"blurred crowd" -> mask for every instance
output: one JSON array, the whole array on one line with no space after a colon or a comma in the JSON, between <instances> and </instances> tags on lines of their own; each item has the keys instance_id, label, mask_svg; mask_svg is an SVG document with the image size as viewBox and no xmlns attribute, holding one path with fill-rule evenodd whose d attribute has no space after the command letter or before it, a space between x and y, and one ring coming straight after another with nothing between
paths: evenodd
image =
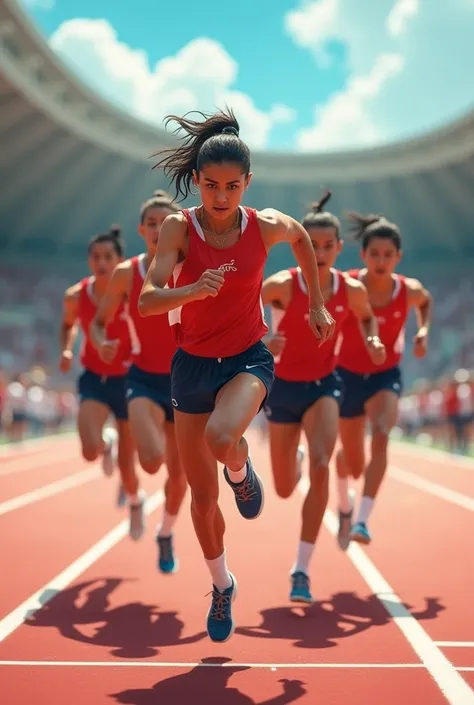
<instances>
[{"instance_id":1,"label":"blurred crowd","mask_svg":"<svg viewBox=\"0 0 474 705\"><path fill-rule=\"evenodd\" d=\"M58 342L60 314L64 291L77 277L59 273L44 273L36 268L18 267L0 267L0 411L2 439L17 440L22 437L57 431L72 423L75 413L74 381L79 371L77 357L70 375L65 378L58 371ZM400 428L407 437L445 446L456 452L468 452L471 443L473 422L473 375L468 370L474 370L474 319L471 302L474 298L474 284L471 276L461 277L458 272L445 272L436 276L422 275L423 280L434 296L435 310L428 357L420 362L410 354L410 341L416 327L412 319L407 328L407 352L404 362L405 393L400 406Z\"/></svg>"},{"instance_id":2,"label":"blurred crowd","mask_svg":"<svg viewBox=\"0 0 474 705\"><path fill-rule=\"evenodd\" d=\"M72 389L57 387L53 386L44 369L40 367L34 367L27 372L9 376L5 371L0 369L0 437L1 441L18 442L26 438L35 437L56 433L69 429L73 426L77 410L77 402L76 397Z\"/></svg>"}]
</instances>

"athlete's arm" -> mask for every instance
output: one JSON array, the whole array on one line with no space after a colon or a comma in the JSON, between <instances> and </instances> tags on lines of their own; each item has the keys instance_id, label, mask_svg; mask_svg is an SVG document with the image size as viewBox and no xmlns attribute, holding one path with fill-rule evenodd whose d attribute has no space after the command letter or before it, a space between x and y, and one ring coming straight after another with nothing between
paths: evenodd
<instances>
[{"instance_id":1,"label":"athlete's arm","mask_svg":"<svg viewBox=\"0 0 474 705\"><path fill-rule=\"evenodd\" d=\"M105 292L101 300L94 318L90 327L90 337L101 358L104 362L111 363L115 357L119 344L119 340L111 341L107 340L106 335L106 326L114 317L121 303L128 295L131 287L132 271L132 263L128 260L119 264L114 270L110 278Z\"/></svg>"},{"instance_id":2,"label":"athlete's arm","mask_svg":"<svg viewBox=\"0 0 474 705\"><path fill-rule=\"evenodd\" d=\"M280 310L285 311L290 303L292 290L292 277L289 270L283 270L272 275L263 282L261 293L262 301L264 305L270 305L274 308ZM272 331L263 338L263 341L273 355L278 356L282 351L286 342L285 336L276 331Z\"/></svg>"},{"instance_id":3,"label":"athlete's arm","mask_svg":"<svg viewBox=\"0 0 474 705\"><path fill-rule=\"evenodd\" d=\"M374 364L382 364L386 358L386 352L385 347L378 335L378 323L370 304L367 290L363 283L346 275L345 282L348 299L349 307L357 319L368 351Z\"/></svg>"},{"instance_id":4,"label":"athlete's arm","mask_svg":"<svg viewBox=\"0 0 474 705\"><path fill-rule=\"evenodd\" d=\"M289 270L283 270L276 273L264 280L261 291L262 301L264 305L271 305L282 310L286 310L291 297L291 290L292 278Z\"/></svg>"},{"instance_id":5,"label":"athlete's arm","mask_svg":"<svg viewBox=\"0 0 474 705\"><path fill-rule=\"evenodd\" d=\"M409 308L414 308L417 320L418 328L417 332L413 339L414 346L413 350L415 357L424 357L426 353L428 344L428 337L432 319L433 300L430 293L418 279L408 278L405 281L407 286L408 304Z\"/></svg>"},{"instance_id":6,"label":"athlete's arm","mask_svg":"<svg viewBox=\"0 0 474 705\"><path fill-rule=\"evenodd\" d=\"M295 258L301 269L308 287L310 315L309 322L311 327L317 338L321 339L321 344L333 335L335 324L334 320L325 307L322 293L320 287L317 265L315 256L311 241L307 232L296 220L276 210L267 209L258 213L260 229L267 251L276 244L286 242L291 246Z\"/></svg>"},{"instance_id":7,"label":"athlete's arm","mask_svg":"<svg viewBox=\"0 0 474 705\"><path fill-rule=\"evenodd\" d=\"M63 310L60 331L60 345L61 355L59 365L60 371L65 373L69 371L71 367L73 358L73 349L78 330L77 321L78 306L81 284L75 284L66 290L63 301Z\"/></svg>"},{"instance_id":8,"label":"athlete's arm","mask_svg":"<svg viewBox=\"0 0 474 705\"><path fill-rule=\"evenodd\" d=\"M217 295L224 281L224 273L220 270L206 270L194 284L176 288L165 288L171 276L176 265L185 258L187 249L187 223L184 215L178 213L170 215L165 219L161 228L155 256L147 273L138 302L139 313L143 316L162 314L196 300Z\"/></svg>"}]
</instances>

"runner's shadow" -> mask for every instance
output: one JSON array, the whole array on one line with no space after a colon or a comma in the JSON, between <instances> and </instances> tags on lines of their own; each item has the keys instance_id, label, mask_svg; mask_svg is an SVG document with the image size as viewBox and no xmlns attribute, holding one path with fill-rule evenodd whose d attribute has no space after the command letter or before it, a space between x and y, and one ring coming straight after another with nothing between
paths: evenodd
<instances>
[{"instance_id":1,"label":"runner's shadow","mask_svg":"<svg viewBox=\"0 0 474 705\"><path fill-rule=\"evenodd\" d=\"M228 682L234 674L244 671L249 670L249 666L233 666L230 659L222 658L207 658L202 660L201 664L188 672L158 681L151 689L132 689L109 695L120 705L191 705L198 703L205 705L288 705L296 701L306 693L303 682L298 680L282 679L277 679L281 693L275 697L264 700L255 700L234 687L229 687Z\"/></svg>"},{"instance_id":2,"label":"runner's shadow","mask_svg":"<svg viewBox=\"0 0 474 705\"><path fill-rule=\"evenodd\" d=\"M160 611L158 607L137 602L110 608L110 595L123 581L119 579L108 578L84 582L61 591L35 614L26 620L24 624L34 627L56 627L63 637L91 646L113 647L112 655L124 658L148 658L160 654L159 647L181 645L196 643L207 635L205 631L182 639L184 624L173 611Z\"/></svg>"},{"instance_id":3,"label":"runner's shadow","mask_svg":"<svg viewBox=\"0 0 474 705\"><path fill-rule=\"evenodd\" d=\"M376 626L384 626L392 619L374 594L361 599L355 592L341 592L333 595L330 600L318 602L310 606L297 606L272 608L261 611L262 622L257 626L236 628L236 633L246 636L260 638L281 639L292 642L294 647L310 649L324 649L337 646L340 639L351 637ZM425 611L412 614L421 620L434 618L444 608L436 598L426 598L427 606ZM406 604L407 609L412 609Z\"/></svg>"}]
</instances>

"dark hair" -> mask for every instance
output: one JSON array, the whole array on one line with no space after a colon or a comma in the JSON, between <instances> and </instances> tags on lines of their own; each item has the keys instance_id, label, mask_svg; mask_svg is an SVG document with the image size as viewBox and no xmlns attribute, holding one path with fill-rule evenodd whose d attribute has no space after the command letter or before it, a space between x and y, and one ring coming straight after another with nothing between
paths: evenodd
<instances>
[{"instance_id":1,"label":"dark hair","mask_svg":"<svg viewBox=\"0 0 474 705\"><path fill-rule=\"evenodd\" d=\"M384 216L375 214L362 215L356 212L349 212L346 217L350 222L350 231L353 235L353 239L361 242L362 249L366 250L372 239L377 237L391 240L397 250L401 250L401 234L397 225L387 220Z\"/></svg>"},{"instance_id":2,"label":"dark hair","mask_svg":"<svg viewBox=\"0 0 474 705\"><path fill-rule=\"evenodd\" d=\"M303 217L302 224L305 229L312 228L335 228L336 232L336 238L340 240L340 222L338 218L328 211L323 210L324 206L330 199L332 195L331 191L327 190L322 198L318 201L309 205L310 211Z\"/></svg>"},{"instance_id":3,"label":"dark hair","mask_svg":"<svg viewBox=\"0 0 474 705\"><path fill-rule=\"evenodd\" d=\"M197 121L173 115L167 116L165 124L175 121L178 125L173 134L178 134L182 131L187 134L181 138L183 143L175 148L162 149L151 156L160 158L153 168L163 168L166 175L174 185L176 190L176 197L182 195L182 200L190 194L191 190L193 169L198 173L207 164L234 163L240 165L246 177L250 172L250 152L248 147L239 137L239 124L232 110L227 108L212 115L194 111L204 119Z\"/></svg>"},{"instance_id":4,"label":"dark hair","mask_svg":"<svg viewBox=\"0 0 474 705\"><path fill-rule=\"evenodd\" d=\"M119 257L123 257L124 251L124 243L121 234L121 227L113 224L107 232L97 234L90 239L88 245L88 254L90 254L94 245L100 243L108 242L112 243L114 250Z\"/></svg>"},{"instance_id":5,"label":"dark hair","mask_svg":"<svg viewBox=\"0 0 474 705\"><path fill-rule=\"evenodd\" d=\"M142 205L140 209L140 221L143 225L148 209L151 208L161 208L168 209L174 212L178 212L179 208L170 194L163 190L157 190L153 192L152 197L146 200Z\"/></svg>"}]
</instances>

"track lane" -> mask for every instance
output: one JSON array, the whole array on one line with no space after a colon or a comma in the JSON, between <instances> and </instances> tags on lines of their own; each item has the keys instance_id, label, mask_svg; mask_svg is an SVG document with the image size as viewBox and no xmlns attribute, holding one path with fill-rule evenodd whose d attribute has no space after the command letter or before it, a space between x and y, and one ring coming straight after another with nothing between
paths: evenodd
<instances>
[{"instance_id":1,"label":"track lane","mask_svg":"<svg viewBox=\"0 0 474 705\"><path fill-rule=\"evenodd\" d=\"M239 596L234 606L238 627L234 638L224 646L213 645L203 634L210 585L186 506L177 526L177 546L183 569L174 576L161 576L155 569L155 551L152 530L140 544L122 541L44 608L0 645L0 660L106 661L111 663L128 661L196 663L205 658L225 657L239 663L326 664L326 668L281 670L216 668L206 669L167 667L151 672L138 668L124 669L57 667L28 667L40 692L52 703L70 701L70 692L81 703L86 696L97 704L114 701L109 694L118 692L115 701L154 705L160 698L185 703L204 680L209 685L206 703L263 703L283 693L282 678L301 680L305 685L288 684L298 703L323 703L372 702L374 695L385 703L422 699L434 704L447 702L424 670L334 669L331 664L418 664L414 652L329 534L325 530L316 551L312 574L314 592L320 602L309 608L292 608L288 602L288 576L297 545L297 519L302 498L296 493L289 502L276 499L269 479L268 454L253 436L253 454L257 468L265 474L268 504L257 522L245 522L238 516L230 489L222 482L222 498L228 529L229 568L235 572L239 583ZM422 591L410 604L421 620L433 618ZM26 699L32 693L21 677L21 667L11 666L8 673ZM89 512L96 536L102 529L102 515ZM75 492L77 505L84 502ZM116 515L110 505L106 513ZM56 518L58 507L51 512Z\"/></svg>"}]
</instances>

